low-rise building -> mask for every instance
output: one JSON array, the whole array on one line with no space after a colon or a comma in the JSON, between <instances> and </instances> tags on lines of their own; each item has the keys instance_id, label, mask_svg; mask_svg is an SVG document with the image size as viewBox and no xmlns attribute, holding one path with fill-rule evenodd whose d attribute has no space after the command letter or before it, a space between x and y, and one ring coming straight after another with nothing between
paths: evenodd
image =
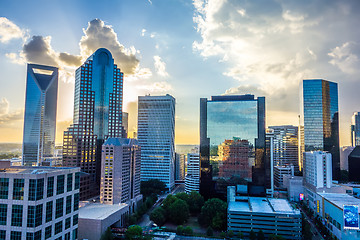
<instances>
[{"instance_id":1,"label":"low-rise building","mask_svg":"<svg viewBox=\"0 0 360 240\"><path fill-rule=\"evenodd\" d=\"M200 182L200 165L199 154L197 153L189 153L187 156L187 162L188 160L187 167L187 174L185 178L185 191L186 193L190 193L191 191L195 191L199 192Z\"/></svg>"},{"instance_id":2,"label":"low-rise building","mask_svg":"<svg viewBox=\"0 0 360 240\"><path fill-rule=\"evenodd\" d=\"M278 187L285 187L283 186L284 176L287 175L294 176L294 166L275 166L274 169L274 184Z\"/></svg>"},{"instance_id":3,"label":"low-rise building","mask_svg":"<svg viewBox=\"0 0 360 240\"><path fill-rule=\"evenodd\" d=\"M283 186L287 189L288 196L288 200L292 201L297 202L301 201L304 196L303 177L299 176L297 176L285 175L284 178L283 182Z\"/></svg>"}]
</instances>

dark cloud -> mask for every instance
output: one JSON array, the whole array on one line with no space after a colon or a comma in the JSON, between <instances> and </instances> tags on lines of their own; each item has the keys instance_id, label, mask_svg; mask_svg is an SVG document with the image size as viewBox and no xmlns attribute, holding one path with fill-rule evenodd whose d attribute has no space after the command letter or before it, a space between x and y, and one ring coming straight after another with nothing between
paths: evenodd
<instances>
[{"instance_id":1,"label":"dark cloud","mask_svg":"<svg viewBox=\"0 0 360 240\"><path fill-rule=\"evenodd\" d=\"M134 74L136 69L139 65L139 61L135 55L136 50L134 48L130 49L126 49L118 40L117 35L111 26L106 25L102 20L98 19L94 19L88 23L88 27L84 31L85 36L81 37L80 46L82 55L90 55L99 48L106 48L110 50L114 57L115 61L124 73L129 74Z\"/></svg>"},{"instance_id":2,"label":"dark cloud","mask_svg":"<svg viewBox=\"0 0 360 240\"><path fill-rule=\"evenodd\" d=\"M23 53L26 59L26 61L39 64L42 64L54 66L58 66L58 64L56 60L56 55L52 49L50 44L51 42L51 37L35 36L33 36L30 41L23 46Z\"/></svg>"},{"instance_id":3,"label":"dark cloud","mask_svg":"<svg viewBox=\"0 0 360 240\"><path fill-rule=\"evenodd\" d=\"M83 57L79 56L72 55L68 53L60 53L59 56L59 60L66 64L70 66L75 66L77 67L81 65L82 63L82 58Z\"/></svg>"}]
</instances>

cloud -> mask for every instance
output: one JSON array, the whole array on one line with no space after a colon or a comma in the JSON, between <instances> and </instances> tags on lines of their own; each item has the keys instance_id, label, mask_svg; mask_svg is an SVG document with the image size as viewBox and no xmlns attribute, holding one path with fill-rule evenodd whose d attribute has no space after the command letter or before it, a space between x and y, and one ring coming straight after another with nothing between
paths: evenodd
<instances>
[{"instance_id":1,"label":"cloud","mask_svg":"<svg viewBox=\"0 0 360 240\"><path fill-rule=\"evenodd\" d=\"M347 42L342 45L343 46L333 48L330 53L327 54L332 58L329 62L333 65L338 67L341 71L347 74L358 74L360 70L360 60L358 56L359 56L360 52L360 45L354 42Z\"/></svg>"},{"instance_id":2,"label":"cloud","mask_svg":"<svg viewBox=\"0 0 360 240\"><path fill-rule=\"evenodd\" d=\"M9 102L6 98L2 98L0 102L0 128L7 127L11 127L18 126L18 122L19 120L23 120L23 110L11 111L10 110L10 106Z\"/></svg>"},{"instance_id":3,"label":"cloud","mask_svg":"<svg viewBox=\"0 0 360 240\"><path fill-rule=\"evenodd\" d=\"M98 49L103 47L108 49L112 54L116 62L121 69L125 74L134 74L136 70L139 65L139 61L135 55L137 51L134 47L126 48L118 41L117 35L111 26L105 24L102 20L98 19L94 19L88 23L87 29L83 29L84 35L80 41L80 48L82 56L88 56Z\"/></svg>"},{"instance_id":4,"label":"cloud","mask_svg":"<svg viewBox=\"0 0 360 240\"><path fill-rule=\"evenodd\" d=\"M29 42L24 44L22 53L28 62L30 62L48 65L54 66L58 66L57 55L51 46L51 37L49 36L45 37L39 36L33 36L31 40Z\"/></svg>"},{"instance_id":5,"label":"cloud","mask_svg":"<svg viewBox=\"0 0 360 240\"><path fill-rule=\"evenodd\" d=\"M142 90L146 90L149 93L156 93L154 94L162 93L166 93L172 90L173 90L172 86L168 83L164 81L160 82L155 82L150 84L146 84L138 85L137 88Z\"/></svg>"},{"instance_id":6,"label":"cloud","mask_svg":"<svg viewBox=\"0 0 360 240\"><path fill-rule=\"evenodd\" d=\"M72 55L68 53L60 53L59 56L59 60L66 64L67 65L78 67L79 66L82 64L82 58L83 57L79 56Z\"/></svg>"},{"instance_id":7,"label":"cloud","mask_svg":"<svg viewBox=\"0 0 360 240\"><path fill-rule=\"evenodd\" d=\"M147 29L142 29L141 34L141 36L145 36L146 30Z\"/></svg>"},{"instance_id":8,"label":"cloud","mask_svg":"<svg viewBox=\"0 0 360 240\"><path fill-rule=\"evenodd\" d=\"M0 42L3 43L7 43L11 40L13 39L17 39L21 38L22 39L26 39L26 32L27 31L23 30L11 21L8 19L4 17L0 17Z\"/></svg>"},{"instance_id":9,"label":"cloud","mask_svg":"<svg viewBox=\"0 0 360 240\"><path fill-rule=\"evenodd\" d=\"M156 56L153 57L154 61L154 64L157 74L163 77L168 77L169 75L166 71L166 63L163 61L162 61L161 57L156 55Z\"/></svg>"},{"instance_id":10,"label":"cloud","mask_svg":"<svg viewBox=\"0 0 360 240\"><path fill-rule=\"evenodd\" d=\"M6 98L2 98L0 102L0 115L3 115L8 113L9 109L9 103L7 99Z\"/></svg>"}]
</instances>

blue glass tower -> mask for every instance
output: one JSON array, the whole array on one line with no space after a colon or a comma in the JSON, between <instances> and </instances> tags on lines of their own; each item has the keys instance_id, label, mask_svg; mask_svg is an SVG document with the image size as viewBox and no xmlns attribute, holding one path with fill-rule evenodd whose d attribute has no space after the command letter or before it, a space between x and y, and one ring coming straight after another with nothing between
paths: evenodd
<instances>
[{"instance_id":1,"label":"blue glass tower","mask_svg":"<svg viewBox=\"0 0 360 240\"><path fill-rule=\"evenodd\" d=\"M81 177L80 198L83 200L94 196L99 195L101 156L101 151L102 145L107 138L112 137L122 137L122 104L123 96L122 92L123 86L123 74L114 62L111 53L106 49L100 48L85 61L85 63L76 70L75 79L74 119L73 124L64 132L63 153L63 165L71 167L81 167L81 172L87 173Z\"/></svg>"},{"instance_id":2,"label":"blue glass tower","mask_svg":"<svg viewBox=\"0 0 360 240\"><path fill-rule=\"evenodd\" d=\"M339 180L340 174L340 162L339 129L338 102L338 85L336 83L321 79L303 80L303 95L304 127L304 131L305 151L311 151L316 150L327 151L332 154L332 175L334 180Z\"/></svg>"},{"instance_id":3,"label":"blue glass tower","mask_svg":"<svg viewBox=\"0 0 360 240\"><path fill-rule=\"evenodd\" d=\"M23 165L33 166L34 165L40 165L44 158L53 156L55 145L56 119L57 105L58 79L58 68L54 67L32 64L28 64L27 71L24 123L23 140Z\"/></svg>"}]
</instances>

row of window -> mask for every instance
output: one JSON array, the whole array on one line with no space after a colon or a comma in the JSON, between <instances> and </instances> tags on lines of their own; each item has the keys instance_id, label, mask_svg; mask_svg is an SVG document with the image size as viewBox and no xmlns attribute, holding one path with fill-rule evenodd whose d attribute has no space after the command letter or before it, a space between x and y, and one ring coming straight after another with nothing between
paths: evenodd
<instances>
[{"instance_id":1,"label":"row of window","mask_svg":"<svg viewBox=\"0 0 360 240\"><path fill-rule=\"evenodd\" d=\"M40 230L36 232L27 232L26 235L26 240L37 240L41 239L42 231ZM10 240L22 240L21 236L23 232L17 231L11 231L10 236ZM52 226L50 226L45 229L45 239L49 239L51 237L52 231ZM62 232L62 222L58 222L55 226L55 235L61 232ZM0 240L5 240L6 236L6 230L0 230ZM78 237L78 230L77 228L73 230L73 240L76 240ZM65 240L70 240L70 232L69 232L65 234ZM62 235L55 240L63 240Z\"/></svg>"}]
</instances>

